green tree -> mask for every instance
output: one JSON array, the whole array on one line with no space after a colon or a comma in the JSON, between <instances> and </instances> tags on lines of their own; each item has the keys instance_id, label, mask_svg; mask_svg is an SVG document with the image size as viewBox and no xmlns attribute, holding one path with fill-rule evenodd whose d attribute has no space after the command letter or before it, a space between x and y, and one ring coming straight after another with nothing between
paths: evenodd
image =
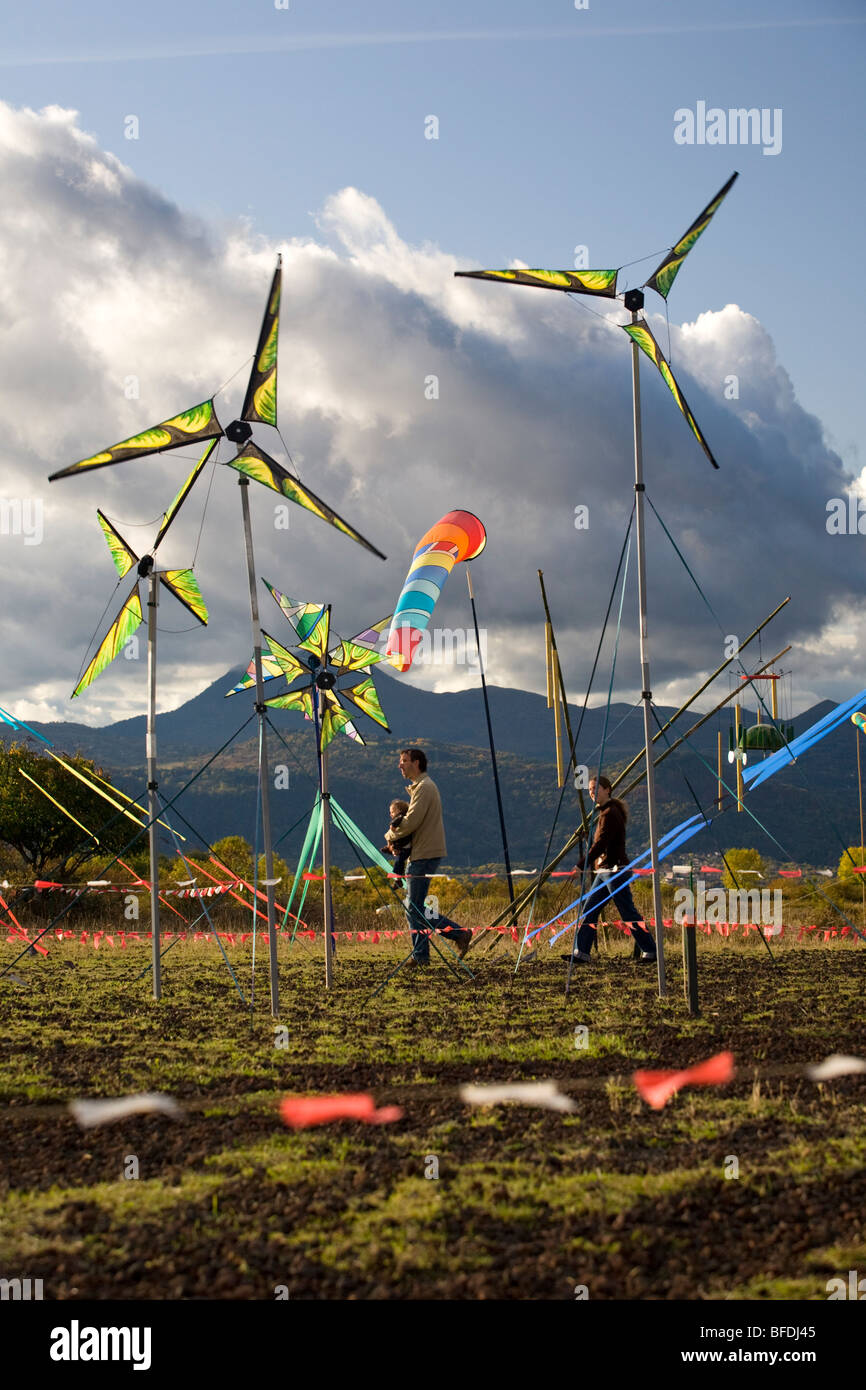
<instances>
[{"instance_id":1,"label":"green tree","mask_svg":"<svg viewBox=\"0 0 866 1390\"><path fill-rule=\"evenodd\" d=\"M213 845L214 855L239 878L251 880L253 875L253 855L251 845L240 835L231 835L222 838ZM213 866L209 865L209 869L213 870Z\"/></svg>"},{"instance_id":2,"label":"green tree","mask_svg":"<svg viewBox=\"0 0 866 1390\"><path fill-rule=\"evenodd\" d=\"M748 848L726 850L725 859L733 874L726 868L723 877L724 886L729 889L733 888L750 886L750 882L755 876L752 871L756 871L761 874L766 874L766 864L764 859L757 850ZM740 874L741 870L749 871L741 879ZM735 884L734 876L740 881Z\"/></svg>"},{"instance_id":3,"label":"green tree","mask_svg":"<svg viewBox=\"0 0 866 1390\"><path fill-rule=\"evenodd\" d=\"M63 876L71 863L98 856L104 864L127 845L136 832L132 821L118 812L53 759L36 753L22 744L0 745L0 843L15 850L35 876L41 876L49 864L54 875ZM105 772L90 760L80 757L68 757L64 760L79 771L105 777ZM67 815L34 785L34 781L64 807ZM81 823L77 826L71 816Z\"/></svg>"},{"instance_id":4,"label":"green tree","mask_svg":"<svg viewBox=\"0 0 866 1390\"><path fill-rule=\"evenodd\" d=\"M848 885L859 884L865 876L854 873L854 865L862 866L866 861L866 848L859 846L849 846L847 850L842 856L839 863L838 874L839 881Z\"/></svg>"}]
</instances>

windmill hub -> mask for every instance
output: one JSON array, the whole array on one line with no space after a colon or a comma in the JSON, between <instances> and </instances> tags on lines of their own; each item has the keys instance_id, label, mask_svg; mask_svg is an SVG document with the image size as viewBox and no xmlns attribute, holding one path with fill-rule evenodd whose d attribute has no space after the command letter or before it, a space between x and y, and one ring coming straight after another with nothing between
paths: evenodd
<instances>
[{"instance_id":1,"label":"windmill hub","mask_svg":"<svg viewBox=\"0 0 866 1390\"><path fill-rule=\"evenodd\" d=\"M138 561L137 572L141 578L147 578L153 568L154 562L153 556L147 554Z\"/></svg>"},{"instance_id":2,"label":"windmill hub","mask_svg":"<svg viewBox=\"0 0 866 1390\"><path fill-rule=\"evenodd\" d=\"M252 427L245 421L239 420L235 420L226 427L225 434L228 439L240 447L248 441L252 435Z\"/></svg>"},{"instance_id":3,"label":"windmill hub","mask_svg":"<svg viewBox=\"0 0 866 1390\"><path fill-rule=\"evenodd\" d=\"M317 675L315 679L316 686L321 690L332 690L336 683L336 676L332 672L323 669Z\"/></svg>"},{"instance_id":4,"label":"windmill hub","mask_svg":"<svg viewBox=\"0 0 866 1390\"><path fill-rule=\"evenodd\" d=\"M641 289L633 289L625 292L624 297L624 306L630 312L636 312L644 307L645 298Z\"/></svg>"}]
</instances>

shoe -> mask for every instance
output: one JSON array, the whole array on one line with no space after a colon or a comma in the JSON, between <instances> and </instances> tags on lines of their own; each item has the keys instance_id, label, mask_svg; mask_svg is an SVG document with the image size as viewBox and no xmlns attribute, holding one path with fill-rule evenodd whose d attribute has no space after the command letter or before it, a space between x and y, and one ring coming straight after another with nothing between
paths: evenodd
<instances>
[{"instance_id":1,"label":"shoe","mask_svg":"<svg viewBox=\"0 0 866 1390\"><path fill-rule=\"evenodd\" d=\"M413 957L409 964L416 968L428 968L430 964L429 959L420 959Z\"/></svg>"},{"instance_id":2,"label":"shoe","mask_svg":"<svg viewBox=\"0 0 866 1390\"><path fill-rule=\"evenodd\" d=\"M466 954L472 941L473 937L472 931L467 928L462 930L458 933L454 933L452 937L459 959L462 959Z\"/></svg>"},{"instance_id":3,"label":"shoe","mask_svg":"<svg viewBox=\"0 0 866 1390\"><path fill-rule=\"evenodd\" d=\"M644 951L640 953L639 960L644 963L653 963L657 962L657 952Z\"/></svg>"},{"instance_id":4,"label":"shoe","mask_svg":"<svg viewBox=\"0 0 866 1390\"><path fill-rule=\"evenodd\" d=\"M591 956L588 952L577 951L573 953L563 953L562 959L571 960L576 964L587 964L591 963Z\"/></svg>"}]
</instances>

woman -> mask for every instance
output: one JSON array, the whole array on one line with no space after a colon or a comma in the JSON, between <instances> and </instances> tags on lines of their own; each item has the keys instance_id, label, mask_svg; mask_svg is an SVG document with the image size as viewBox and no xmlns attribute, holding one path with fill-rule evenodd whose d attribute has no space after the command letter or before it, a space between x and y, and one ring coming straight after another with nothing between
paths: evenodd
<instances>
[{"instance_id":1,"label":"woman","mask_svg":"<svg viewBox=\"0 0 866 1390\"><path fill-rule=\"evenodd\" d=\"M624 868L629 862L625 842L625 830L628 812L624 803L611 795L612 785L608 778L599 776L589 782L590 796L599 809L594 837L585 857L577 862L582 871L585 865L595 874L579 929L573 959L575 963L590 963L590 952L595 941L597 920L602 906L612 897L622 921L627 922L636 943L635 954L641 961L652 962L656 961L656 946L653 938L642 923L628 884L610 892L608 884L612 871Z\"/></svg>"}]
</instances>

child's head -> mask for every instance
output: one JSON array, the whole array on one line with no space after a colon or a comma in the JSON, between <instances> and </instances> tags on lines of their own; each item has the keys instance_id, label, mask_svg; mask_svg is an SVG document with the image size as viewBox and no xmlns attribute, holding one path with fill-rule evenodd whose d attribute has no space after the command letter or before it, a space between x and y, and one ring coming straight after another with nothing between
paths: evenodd
<instances>
[{"instance_id":1,"label":"child's head","mask_svg":"<svg viewBox=\"0 0 866 1390\"><path fill-rule=\"evenodd\" d=\"M391 802L389 807L391 818L394 819L407 813L409 809L408 802L401 800L396 800Z\"/></svg>"}]
</instances>

